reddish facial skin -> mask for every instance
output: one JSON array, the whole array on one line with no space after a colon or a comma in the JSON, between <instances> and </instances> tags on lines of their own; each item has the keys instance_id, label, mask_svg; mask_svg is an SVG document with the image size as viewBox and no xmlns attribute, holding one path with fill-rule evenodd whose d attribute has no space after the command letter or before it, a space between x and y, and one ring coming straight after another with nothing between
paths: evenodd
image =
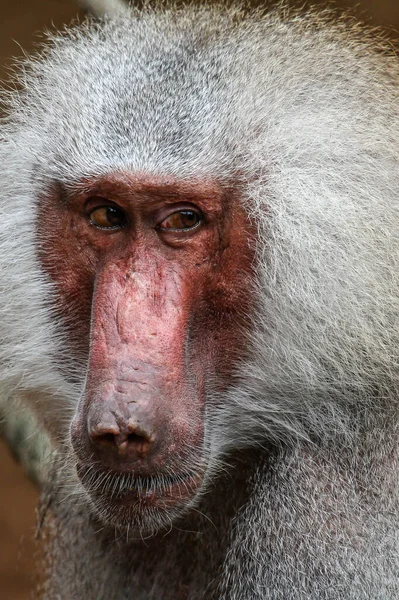
<instances>
[{"instance_id":1,"label":"reddish facial skin","mask_svg":"<svg viewBox=\"0 0 399 600\"><path fill-rule=\"evenodd\" d=\"M179 181L170 177L158 177L141 174L114 173L100 179L79 183L74 190L55 189L42 201L38 216L39 253L43 267L56 285L58 309L68 328L71 347L76 356L88 355L88 371L85 392L72 425L72 440L78 463L78 472L95 462L99 469L146 479L164 473L185 479L184 493L173 493L175 486L141 495L141 500L164 508L187 502L201 484L204 447L204 408L210 379L214 390L226 389L235 362L242 349L239 332L250 309L250 286L253 258L253 232L243 208L228 188L223 188L213 181ZM99 229L89 220L93 210L104 205L119 207L126 215L126 223L120 229ZM183 209L197 211L203 220L194 229L166 230L159 227L169 215Z\"/></svg>"}]
</instances>

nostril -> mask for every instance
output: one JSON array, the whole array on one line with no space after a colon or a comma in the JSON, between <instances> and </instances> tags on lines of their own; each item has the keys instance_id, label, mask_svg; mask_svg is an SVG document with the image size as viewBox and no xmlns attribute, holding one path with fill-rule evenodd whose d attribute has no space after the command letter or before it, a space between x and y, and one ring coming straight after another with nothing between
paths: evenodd
<instances>
[{"instance_id":1,"label":"nostril","mask_svg":"<svg viewBox=\"0 0 399 600\"><path fill-rule=\"evenodd\" d=\"M133 427L130 422L127 428L127 432L123 432L118 428L101 427L100 425L92 428L89 432L89 436L93 444L97 446L99 449L117 451L120 455L129 454L137 454L143 456L147 454L154 440L154 436L138 425Z\"/></svg>"},{"instance_id":2,"label":"nostril","mask_svg":"<svg viewBox=\"0 0 399 600\"><path fill-rule=\"evenodd\" d=\"M90 435L90 437L93 443L97 444L113 446L115 443L115 435L111 433L106 433L102 434L94 434Z\"/></svg>"},{"instance_id":3,"label":"nostril","mask_svg":"<svg viewBox=\"0 0 399 600\"><path fill-rule=\"evenodd\" d=\"M127 439L126 441L130 444L136 444L145 442L150 443L150 440L146 439L146 437L139 434L133 433L131 433L127 435Z\"/></svg>"}]
</instances>

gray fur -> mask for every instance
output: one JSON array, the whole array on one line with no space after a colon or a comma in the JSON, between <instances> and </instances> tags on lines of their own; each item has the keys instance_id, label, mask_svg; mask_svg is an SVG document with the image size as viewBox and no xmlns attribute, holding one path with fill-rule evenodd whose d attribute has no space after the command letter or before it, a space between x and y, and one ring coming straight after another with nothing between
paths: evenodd
<instances>
[{"instance_id":1,"label":"gray fur","mask_svg":"<svg viewBox=\"0 0 399 600\"><path fill-rule=\"evenodd\" d=\"M391 600L399 597L398 446L399 270L398 57L361 29L320 14L300 15L283 11L266 15L234 9L135 9L98 24L90 22L50 41L39 60L27 61L20 77L24 89L8 96L9 117L1 127L0 314L0 384L4 393L27 396L53 435L58 454L46 492L56 516L46 599L128 600ZM174 175L180 178L213 177L223 182L236 181L247 209L258 228L256 302L246 356L237 367L230 390L221 398L209 392L207 414L208 488L187 515L147 540L136 539L126 531L111 531L96 520L75 475L67 431L78 401L85 374L85 362L67 354L61 325L53 315L51 286L41 272L36 252L35 206L52 181L71 182L120 169Z\"/></svg>"},{"instance_id":2,"label":"gray fur","mask_svg":"<svg viewBox=\"0 0 399 600\"><path fill-rule=\"evenodd\" d=\"M122 0L79 0L79 4L94 15L99 16L114 16L127 11L127 4Z\"/></svg>"}]
</instances>

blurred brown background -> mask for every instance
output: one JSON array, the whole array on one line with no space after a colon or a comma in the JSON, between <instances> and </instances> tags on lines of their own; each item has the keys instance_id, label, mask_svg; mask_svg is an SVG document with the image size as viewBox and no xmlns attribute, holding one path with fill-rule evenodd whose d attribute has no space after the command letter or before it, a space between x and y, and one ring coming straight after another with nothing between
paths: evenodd
<instances>
[{"instance_id":1,"label":"blurred brown background","mask_svg":"<svg viewBox=\"0 0 399 600\"><path fill-rule=\"evenodd\" d=\"M35 508L37 500L37 491L34 485L28 481L22 470L13 459L5 445L0 442L0 599L5 600L28 600L35 581L35 545L33 541L35 524ZM7 77L7 69L11 63L11 57L20 56L25 52L30 52L39 39L38 33L45 28L59 27L64 23L68 23L79 14L73 0L0 0L0 78ZM347 8L356 6L353 11L370 24L386 26L392 38L396 37L395 29L399 29L399 0L342 0L335 5ZM313 0L314 5L318 0Z\"/></svg>"}]
</instances>

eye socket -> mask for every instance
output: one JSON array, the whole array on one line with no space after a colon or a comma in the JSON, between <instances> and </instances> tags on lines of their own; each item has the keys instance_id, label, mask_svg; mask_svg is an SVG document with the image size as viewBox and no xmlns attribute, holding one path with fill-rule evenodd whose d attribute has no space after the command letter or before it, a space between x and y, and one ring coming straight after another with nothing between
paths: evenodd
<instances>
[{"instance_id":1,"label":"eye socket","mask_svg":"<svg viewBox=\"0 0 399 600\"><path fill-rule=\"evenodd\" d=\"M97 207L90 212L89 217L92 224L97 227L103 229L119 229L125 226L127 220L126 215L123 210L117 207L111 206L103 206Z\"/></svg>"},{"instance_id":2,"label":"eye socket","mask_svg":"<svg viewBox=\"0 0 399 600\"><path fill-rule=\"evenodd\" d=\"M177 211L169 215L159 224L158 228L162 230L171 230L180 231L185 230L192 229L199 225L202 220L200 215L195 211L186 209Z\"/></svg>"}]
</instances>

